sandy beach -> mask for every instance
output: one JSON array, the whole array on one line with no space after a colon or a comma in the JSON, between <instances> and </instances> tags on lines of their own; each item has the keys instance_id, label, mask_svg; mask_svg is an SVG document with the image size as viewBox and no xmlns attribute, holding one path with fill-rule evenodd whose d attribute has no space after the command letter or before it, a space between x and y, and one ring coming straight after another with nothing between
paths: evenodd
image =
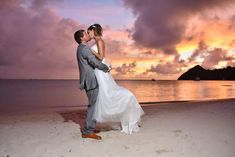
<instances>
[{"instance_id":1,"label":"sandy beach","mask_svg":"<svg viewBox=\"0 0 235 157\"><path fill-rule=\"evenodd\" d=\"M83 125L85 110L81 110L61 112L44 111L38 112L32 112L12 114L0 114L0 157L94 157L133 157L157 157L155 156L164 157L235 157L235 99L229 100L223 100L186 102L182 102L163 104L149 104L143 107L146 114L142 117L141 127L140 132L129 135L122 133L118 130L109 130L106 126L98 125L103 130L99 134L104 138L100 141L89 139L82 139L80 129Z\"/></svg>"}]
</instances>

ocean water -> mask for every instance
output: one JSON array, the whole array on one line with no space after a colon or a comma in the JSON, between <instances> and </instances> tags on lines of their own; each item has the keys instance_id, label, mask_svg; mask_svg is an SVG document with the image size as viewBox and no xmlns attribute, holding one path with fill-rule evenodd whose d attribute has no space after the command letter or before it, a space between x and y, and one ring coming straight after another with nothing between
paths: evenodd
<instances>
[{"instance_id":1,"label":"ocean water","mask_svg":"<svg viewBox=\"0 0 235 157\"><path fill-rule=\"evenodd\" d=\"M0 80L0 112L13 112L17 111L40 110L44 109L59 110L74 109L82 107L84 108L87 104L87 100L86 93L79 89L79 80ZM218 99L235 98L235 81L170 81L117 81L118 84L128 89L134 93L140 103L157 102L157 103L169 101L179 101L202 100Z\"/></svg>"}]
</instances>

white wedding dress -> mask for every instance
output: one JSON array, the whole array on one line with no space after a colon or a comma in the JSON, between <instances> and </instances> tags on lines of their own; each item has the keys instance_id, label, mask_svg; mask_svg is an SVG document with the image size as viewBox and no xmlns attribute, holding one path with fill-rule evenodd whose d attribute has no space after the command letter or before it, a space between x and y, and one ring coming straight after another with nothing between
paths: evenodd
<instances>
[{"instance_id":1,"label":"white wedding dress","mask_svg":"<svg viewBox=\"0 0 235 157\"><path fill-rule=\"evenodd\" d=\"M106 73L96 68L95 70L95 74L98 82L99 87L99 91L97 99L95 106L95 110L93 115L93 119L94 119L98 122L120 122L121 126L122 132L129 134L140 131L139 130L139 124L141 117L144 113L135 96L128 90L116 84L115 80L113 78L110 73ZM98 53L98 50L96 45L95 45L90 48L94 51ZM105 58L101 62L109 66L110 65Z\"/></svg>"}]
</instances>

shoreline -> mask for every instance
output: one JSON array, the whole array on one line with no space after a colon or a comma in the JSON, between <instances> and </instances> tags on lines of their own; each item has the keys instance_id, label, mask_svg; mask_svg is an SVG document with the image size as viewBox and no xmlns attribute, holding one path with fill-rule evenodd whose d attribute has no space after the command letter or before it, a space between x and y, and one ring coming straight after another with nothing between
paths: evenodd
<instances>
[{"instance_id":1,"label":"shoreline","mask_svg":"<svg viewBox=\"0 0 235 157\"><path fill-rule=\"evenodd\" d=\"M213 99L197 100L187 100L171 101L162 101L156 102L158 101L154 102L138 102L142 105L140 106L144 105L148 105L146 106L151 105L155 105L160 104L158 105L163 104L169 104L184 103L192 103L196 102L194 103L205 102L213 102L228 101L235 101L235 98L224 98L220 99Z\"/></svg>"},{"instance_id":2,"label":"shoreline","mask_svg":"<svg viewBox=\"0 0 235 157\"><path fill-rule=\"evenodd\" d=\"M10 114L16 114L29 113L46 112L68 112L80 110L86 110L87 108L87 106L85 105L83 106L55 106L47 107L43 108L29 109L28 108L24 106L22 106L26 108L26 110L27 111L0 111L0 116L2 116ZM207 103L214 102L226 102L235 101L235 98L226 98L224 99L217 99L199 100L189 100L171 101L162 101L156 102L158 101L150 102L139 102L139 103L142 107L149 106L154 106L165 105L172 104L170 105L175 105L181 103L179 104L184 104L191 103L189 104L200 103L204 103L209 102Z\"/></svg>"}]
</instances>

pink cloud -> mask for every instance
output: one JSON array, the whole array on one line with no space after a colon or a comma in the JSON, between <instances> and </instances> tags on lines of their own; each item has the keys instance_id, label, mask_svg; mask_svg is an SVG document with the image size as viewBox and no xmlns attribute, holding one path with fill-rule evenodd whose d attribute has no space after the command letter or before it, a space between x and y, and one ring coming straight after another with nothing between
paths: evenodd
<instances>
[{"instance_id":1,"label":"pink cloud","mask_svg":"<svg viewBox=\"0 0 235 157\"><path fill-rule=\"evenodd\" d=\"M73 34L79 27L84 27L77 22L71 19L62 18L59 16L51 9L47 5L47 1L43 0L35 0L30 4L26 4L26 1L18 0L2 0L1 3L0 17L1 21L0 30L0 64L1 68L0 75L1 78L10 77L23 77L28 78L33 77L40 77L40 73L45 77L51 77L54 73L54 77L60 76L66 77L68 76L63 76L63 73L67 74L66 70L73 68L77 75L77 63L75 53L76 49L76 45L73 38ZM25 74L23 76L19 73Z\"/></svg>"},{"instance_id":2,"label":"pink cloud","mask_svg":"<svg viewBox=\"0 0 235 157\"><path fill-rule=\"evenodd\" d=\"M177 68L180 68L175 65L177 64L171 63L167 62L169 63L165 63L159 64L155 66L152 65L150 69L146 70L146 72L153 72L163 74L175 74L180 72L181 71Z\"/></svg>"},{"instance_id":3,"label":"pink cloud","mask_svg":"<svg viewBox=\"0 0 235 157\"><path fill-rule=\"evenodd\" d=\"M209 69L214 69L219 63L219 62L223 61L227 62L228 67L229 65L232 66L234 58L230 55L229 55L227 50L225 49L220 48L216 48L210 49L208 45L207 46L203 40L198 43L198 48L195 49L189 59L189 63L188 64L192 63L192 62L196 63L195 59L199 57L203 59L202 63L198 63L196 64L201 64L204 68Z\"/></svg>"},{"instance_id":4,"label":"pink cloud","mask_svg":"<svg viewBox=\"0 0 235 157\"><path fill-rule=\"evenodd\" d=\"M124 75L128 74L133 73L135 72L135 68L137 63L135 60L134 62L127 64L128 63L123 63L122 66L116 67L115 70L117 73L116 75Z\"/></svg>"},{"instance_id":5,"label":"pink cloud","mask_svg":"<svg viewBox=\"0 0 235 157\"><path fill-rule=\"evenodd\" d=\"M215 49L208 51L208 53L209 55L205 57L204 58L204 62L203 60L202 65L204 68L211 69L215 68L216 64L217 66L219 62L222 61L231 62L234 58L230 56L227 55L227 51L223 49L219 48L215 48Z\"/></svg>"},{"instance_id":6,"label":"pink cloud","mask_svg":"<svg viewBox=\"0 0 235 157\"><path fill-rule=\"evenodd\" d=\"M222 8L234 4L235 0L223 0L225 1L217 0L196 0L198 1L192 0L177 0L179 1L171 0L148 0L144 1L128 0L123 0L126 6L132 9L133 13L135 14L137 18L134 25L134 31L132 36L136 43L136 44L141 45L148 47L155 48L159 48L163 50L167 54L175 54L177 53L176 49L176 45L181 42L184 37L187 27L187 23L190 18L194 15L203 13L209 10L213 12L213 9Z\"/></svg>"}]
</instances>

